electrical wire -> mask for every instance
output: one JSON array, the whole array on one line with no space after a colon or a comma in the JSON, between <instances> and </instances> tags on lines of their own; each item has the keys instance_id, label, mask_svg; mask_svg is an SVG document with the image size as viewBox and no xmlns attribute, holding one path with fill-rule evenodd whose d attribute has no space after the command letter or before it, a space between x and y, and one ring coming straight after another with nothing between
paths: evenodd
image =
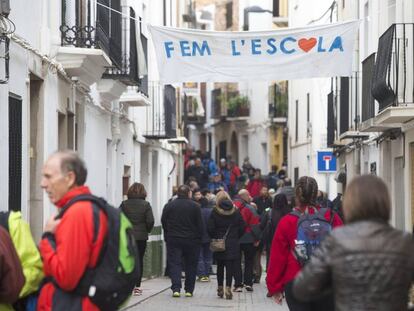
<instances>
[{"instance_id":1,"label":"electrical wire","mask_svg":"<svg viewBox=\"0 0 414 311\"><path fill-rule=\"evenodd\" d=\"M318 18L314 20L312 20L307 24L309 25L319 21L323 19L326 15L326 14L330 12L331 16L332 14L336 4L338 3L335 1L332 2L332 3L326 11Z\"/></svg>"}]
</instances>

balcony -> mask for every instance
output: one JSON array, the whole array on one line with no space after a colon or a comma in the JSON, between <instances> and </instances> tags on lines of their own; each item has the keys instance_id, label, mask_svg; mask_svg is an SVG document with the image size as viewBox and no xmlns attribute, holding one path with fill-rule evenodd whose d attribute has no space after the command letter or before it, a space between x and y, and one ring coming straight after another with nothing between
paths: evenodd
<instances>
[{"instance_id":1,"label":"balcony","mask_svg":"<svg viewBox=\"0 0 414 311\"><path fill-rule=\"evenodd\" d=\"M373 76L374 72L375 64L375 58L377 54L373 53L365 59L362 63L362 110L361 123L359 126L360 131L365 133L374 132L383 132L388 130L393 127L379 124L375 121L375 113L376 109L375 100L372 93Z\"/></svg>"},{"instance_id":2,"label":"balcony","mask_svg":"<svg viewBox=\"0 0 414 311\"><path fill-rule=\"evenodd\" d=\"M67 73L71 76L76 77L83 84L88 87L93 84L99 81L107 67L112 66L121 67L122 61L122 31L121 16L117 13L101 6L90 0L62 0L62 25L60 26L61 38L61 46L58 50L57 59L63 66ZM98 3L108 6L117 11L121 11L120 0L112 0L110 4L108 0L98 0ZM92 21L93 12L96 12L96 20Z\"/></svg>"},{"instance_id":3,"label":"balcony","mask_svg":"<svg viewBox=\"0 0 414 311\"><path fill-rule=\"evenodd\" d=\"M245 93L247 92L236 91L228 92L225 98L225 104L227 111L227 121L243 121L248 119L250 115L250 102L248 97Z\"/></svg>"},{"instance_id":4,"label":"balcony","mask_svg":"<svg viewBox=\"0 0 414 311\"><path fill-rule=\"evenodd\" d=\"M152 82L148 84L149 96L150 101L153 105L146 107L146 129L143 136L147 139L155 140L168 139L172 139L177 137L176 132L177 125L176 116L176 89L170 85L166 85L164 86L157 82Z\"/></svg>"},{"instance_id":5,"label":"balcony","mask_svg":"<svg viewBox=\"0 0 414 311\"><path fill-rule=\"evenodd\" d=\"M214 119L221 119L226 117L226 112L224 108L223 109L222 90L221 88L217 88L217 89L212 90L211 99L212 97L212 116L210 116Z\"/></svg>"},{"instance_id":6,"label":"balcony","mask_svg":"<svg viewBox=\"0 0 414 311\"><path fill-rule=\"evenodd\" d=\"M205 104L202 100L201 96L199 96L196 94L193 95L189 95L185 94L183 98L184 115L184 119L186 124L201 125L205 124L206 120L205 108Z\"/></svg>"},{"instance_id":7,"label":"balcony","mask_svg":"<svg viewBox=\"0 0 414 311\"><path fill-rule=\"evenodd\" d=\"M130 9L129 16L132 18L122 17L123 30L122 33L123 33L121 61L120 67L116 66L107 67L103 75L103 79L116 79L129 86L139 86L138 61L137 45L136 32L136 24L135 20L136 16L135 12L131 7Z\"/></svg>"},{"instance_id":8,"label":"balcony","mask_svg":"<svg viewBox=\"0 0 414 311\"><path fill-rule=\"evenodd\" d=\"M281 81L283 82L276 83L270 86L269 87L269 117L272 123L277 124L286 124L287 120L288 104L288 81Z\"/></svg>"},{"instance_id":9,"label":"balcony","mask_svg":"<svg viewBox=\"0 0 414 311\"><path fill-rule=\"evenodd\" d=\"M378 102L378 114L375 118L375 123L381 126L390 127L400 126L414 117L414 78L413 74L414 62L414 23L407 23L403 24L393 24L379 39L378 49L372 81L372 95Z\"/></svg>"}]
</instances>

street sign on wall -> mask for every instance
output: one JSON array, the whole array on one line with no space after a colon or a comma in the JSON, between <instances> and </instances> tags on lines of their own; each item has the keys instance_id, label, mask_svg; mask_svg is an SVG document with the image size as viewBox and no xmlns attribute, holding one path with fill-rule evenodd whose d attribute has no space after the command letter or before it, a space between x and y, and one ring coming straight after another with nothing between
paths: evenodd
<instances>
[{"instance_id":1,"label":"street sign on wall","mask_svg":"<svg viewBox=\"0 0 414 311\"><path fill-rule=\"evenodd\" d=\"M336 158L333 153L334 152L326 151L318 151L317 154L317 162L318 172L323 173L327 173L336 172Z\"/></svg>"}]
</instances>

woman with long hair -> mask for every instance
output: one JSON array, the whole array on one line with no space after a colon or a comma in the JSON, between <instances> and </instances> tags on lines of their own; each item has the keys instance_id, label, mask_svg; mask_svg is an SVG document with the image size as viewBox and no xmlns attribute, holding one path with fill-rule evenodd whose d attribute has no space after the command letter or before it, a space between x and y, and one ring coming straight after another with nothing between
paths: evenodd
<instances>
[{"instance_id":1,"label":"woman with long hair","mask_svg":"<svg viewBox=\"0 0 414 311\"><path fill-rule=\"evenodd\" d=\"M272 243L269 265L266 281L267 280L268 296L272 296L276 303L281 304L283 299L283 292L285 292L287 303L290 311L333 311L333 301L330 296L324 297L312 303L303 303L294 298L292 291L292 286L294 278L301 271L301 265L293 251L296 245L298 223L299 217L296 215L313 214L319 211L320 208L315 203L317 195L318 187L316 180L311 177L304 176L300 178L296 184L295 193L295 199L296 205L293 209L292 213L288 214L281 219L276 230ZM331 218L331 211L327 209L323 216L325 220L330 222L333 228L342 225L342 222L336 214Z\"/></svg>"},{"instance_id":2,"label":"woman with long hair","mask_svg":"<svg viewBox=\"0 0 414 311\"><path fill-rule=\"evenodd\" d=\"M149 233L150 233L154 225L154 217L150 203L146 201L147 193L143 184L135 182L137 183L132 184L128 190L127 195L128 199L122 202L120 207L122 211L132 223L133 227L133 232L138 249L140 262L140 272L133 295L142 295L141 283L143 270L143 262Z\"/></svg>"},{"instance_id":3,"label":"woman with long hair","mask_svg":"<svg viewBox=\"0 0 414 311\"><path fill-rule=\"evenodd\" d=\"M411 235L393 228L389 223L391 211L391 203L386 184L379 178L373 175L366 175L355 178L349 185L346 191L343 204L346 225L334 231L331 235L327 237L294 282L293 291L297 298L304 301L313 301L319 293L329 290L333 291L336 311L354 311L387 310L400 311L407 310L409 288L414 280L414 243Z\"/></svg>"},{"instance_id":4,"label":"woman with long hair","mask_svg":"<svg viewBox=\"0 0 414 311\"><path fill-rule=\"evenodd\" d=\"M272 207L269 211L267 211L262 220L263 238L264 243L266 252L266 267L268 267L269 261L272 242L276 229L281 219L291 211L288 202L286 195L282 193L275 195Z\"/></svg>"},{"instance_id":5,"label":"woman with long hair","mask_svg":"<svg viewBox=\"0 0 414 311\"><path fill-rule=\"evenodd\" d=\"M217 262L217 283L218 281L217 295L221 298L232 299L232 292L231 290L232 280L240 268L238 266L240 262L240 251L239 238L243 235L245 227L244 220L226 192L222 191L217 194L217 202L209 219L207 228L209 234L212 239L225 239L225 250L221 252L215 252L214 256ZM225 288L223 287L224 283L224 275L225 277ZM224 269L227 272L224 274Z\"/></svg>"}]
</instances>

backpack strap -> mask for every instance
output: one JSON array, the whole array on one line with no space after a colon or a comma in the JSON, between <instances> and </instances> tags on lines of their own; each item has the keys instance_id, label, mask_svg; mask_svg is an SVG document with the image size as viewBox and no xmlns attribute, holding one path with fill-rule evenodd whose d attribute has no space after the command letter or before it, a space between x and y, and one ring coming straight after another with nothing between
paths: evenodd
<instances>
[{"instance_id":1,"label":"backpack strap","mask_svg":"<svg viewBox=\"0 0 414 311\"><path fill-rule=\"evenodd\" d=\"M9 234L9 225L8 221L9 219L10 211L4 212L6 211L2 211L1 213L0 211L0 226L3 227Z\"/></svg>"},{"instance_id":2,"label":"backpack strap","mask_svg":"<svg viewBox=\"0 0 414 311\"><path fill-rule=\"evenodd\" d=\"M56 217L56 219L61 219L63 216L72 205L78 202L85 201L87 201L91 202L93 213L94 230L93 243L95 243L97 239L99 231L100 226L100 222L99 211L102 210L106 213L106 211L104 207L106 206L106 202L103 198L99 198L90 194L83 194L85 195L81 195L77 196L71 200L61 209L59 213Z\"/></svg>"}]
</instances>

